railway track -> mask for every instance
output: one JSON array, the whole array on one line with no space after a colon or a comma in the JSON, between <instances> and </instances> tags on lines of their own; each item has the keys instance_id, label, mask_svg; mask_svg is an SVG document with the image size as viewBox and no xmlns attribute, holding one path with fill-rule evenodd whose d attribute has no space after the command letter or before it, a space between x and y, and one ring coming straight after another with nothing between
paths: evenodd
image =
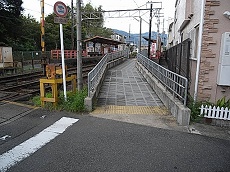
<instances>
[{"instance_id":1,"label":"railway track","mask_svg":"<svg viewBox=\"0 0 230 172\"><path fill-rule=\"evenodd\" d=\"M2 104L5 100L9 101L20 101L28 99L31 97L40 93L40 83L39 79L43 77L42 71L43 70L39 71L28 73L21 74L8 76L4 77L0 77L0 100ZM89 71L91 71L96 64L97 63L94 63L90 64L83 64L82 71L84 83L85 82L87 81L87 76ZM72 75L77 73L77 67L73 67L66 70L68 75ZM47 89L50 89L50 86L47 85Z\"/></svg>"}]
</instances>

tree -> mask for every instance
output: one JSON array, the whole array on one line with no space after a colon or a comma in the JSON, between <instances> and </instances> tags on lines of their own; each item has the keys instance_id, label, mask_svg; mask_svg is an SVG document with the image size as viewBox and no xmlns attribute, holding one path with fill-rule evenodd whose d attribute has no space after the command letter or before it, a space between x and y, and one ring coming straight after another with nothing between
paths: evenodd
<instances>
[{"instance_id":1,"label":"tree","mask_svg":"<svg viewBox=\"0 0 230 172\"><path fill-rule=\"evenodd\" d=\"M82 39L84 40L91 37L98 36L110 38L110 37L113 33L112 29L104 27L103 28L104 22L103 11L102 6L100 6L97 8L93 8L91 4L89 3L88 3L84 6L86 7L82 7L82 11L83 15L82 20ZM82 48L85 49L85 44L84 45L83 43Z\"/></svg>"},{"instance_id":2,"label":"tree","mask_svg":"<svg viewBox=\"0 0 230 172\"><path fill-rule=\"evenodd\" d=\"M40 33L41 32L40 25L36 20L29 15L24 17L21 13L23 11L22 4L22 0L0 0L0 45L13 47L13 51L34 51L41 50L41 46ZM108 37L112 34L112 30L104 27L103 26L104 21L103 16L103 11L101 6L97 8L93 8L91 4L87 3L82 9L86 16L90 17L89 13L93 14L98 18L93 20L83 19L82 26L82 39L84 40L89 37L98 35L99 36ZM54 23L55 14L49 14L45 19L45 39L46 51L54 49L60 49L59 24ZM64 37L64 41L65 49L72 49L71 34L71 29L72 25L71 20L71 15L68 13L67 17L69 20L67 24L63 24ZM70 11L70 7L67 7L69 11Z\"/></svg>"},{"instance_id":3,"label":"tree","mask_svg":"<svg viewBox=\"0 0 230 172\"><path fill-rule=\"evenodd\" d=\"M0 39L4 44L9 45L13 43L14 43L15 39L17 39L20 34L20 29L19 29L22 23L20 17L21 17L21 13L23 9L21 6L22 4L22 0L1 0L0 7Z\"/></svg>"},{"instance_id":4,"label":"tree","mask_svg":"<svg viewBox=\"0 0 230 172\"><path fill-rule=\"evenodd\" d=\"M103 11L102 6L100 6L97 8L93 8L91 4L89 3L88 3L84 6L86 7L82 7L83 15L82 27L83 37L81 37L85 39L88 38L95 36L110 37L112 34L112 30L107 28L103 27L104 23Z\"/></svg>"},{"instance_id":5,"label":"tree","mask_svg":"<svg viewBox=\"0 0 230 172\"><path fill-rule=\"evenodd\" d=\"M22 23L20 31L21 30L20 36L21 35L18 39L19 42L18 47L14 47L15 49L23 51L36 51L40 50L40 24L33 18L29 15L26 17L27 16L22 16Z\"/></svg>"}]
</instances>

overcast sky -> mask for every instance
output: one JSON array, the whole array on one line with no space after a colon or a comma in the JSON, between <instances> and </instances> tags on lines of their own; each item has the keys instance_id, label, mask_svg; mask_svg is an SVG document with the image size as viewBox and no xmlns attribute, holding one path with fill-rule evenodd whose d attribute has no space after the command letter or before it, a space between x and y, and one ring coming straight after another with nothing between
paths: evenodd
<instances>
[{"instance_id":1,"label":"overcast sky","mask_svg":"<svg viewBox=\"0 0 230 172\"><path fill-rule=\"evenodd\" d=\"M150 8L150 4L146 2L148 2L148 0L83 0L84 5L85 4L89 2L91 3L93 7L99 7L99 5L102 5L102 9L107 11L110 10L118 10L135 9L139 7L142 9ZM105 27L122 30L128 32L129 32L129 28L131 33L139 33L140 28L140 24L139 23L136 19L132 18L110 18L111 16L116 17L114 16L118 16L118 13L105 13ZM24 14L29 14L35 18L39 21L40 21L41 12L40 1L41 0L23 0L23 5L22 5L25 9ZM164 13L165 24L164 29L165 27L165 31L167 31L169 17L173 17L174 15L175 3L176 0L154 0L151 2L162 2L162 8L161 13ZM146 12L143 11L139 14L142 15L143 20L142 25L142 33L147 32L148 32L149 28L149 26L147 22L149 22L149 12L145 11ZM53 12L53 6L55 2L60 1L58 0L45 0L45 16ZM152 31L157 31L156 24L156 20L157 19L153 18L152 25ZM71 0L61 0L61 1L70 6L71 2ZM160 31L161 33L163 30L163 18L161 18L161 22ZM154 3L152 8L156 7L159 7L159 4ZM134 12L128 12L125 16L130 13L132 16ZM74 7L76 4L76 0L74 0ZM136 13L137 15L140 13Z\"/></svg>"}]
</instances>

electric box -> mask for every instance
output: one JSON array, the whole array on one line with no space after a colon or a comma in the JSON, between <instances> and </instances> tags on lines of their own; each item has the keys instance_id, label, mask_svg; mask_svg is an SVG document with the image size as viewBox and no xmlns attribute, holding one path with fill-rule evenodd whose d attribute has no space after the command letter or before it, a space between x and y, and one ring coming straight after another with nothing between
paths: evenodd
<instances>
[{"instance_id":1,"label":"electric box","mask_svg":"<svg viewBox=\"0 0 230 172\"><path fill-rule=\"evenodd\" d=\"M220 55L218 67L217 84L219 85L230 86L230 32L226 32L222 34L221 43Z\"/></svg>"},{"instance_id":2,"label":"electric box","mask_svg":"<svg viewBox=\"0 0 230 172\"><path fill-rule=\"evenodd\" d=\"M12 51L12 47L0 47L0 68L14 67L13 66L13 60Z\"/></svg>"}]
</instances>

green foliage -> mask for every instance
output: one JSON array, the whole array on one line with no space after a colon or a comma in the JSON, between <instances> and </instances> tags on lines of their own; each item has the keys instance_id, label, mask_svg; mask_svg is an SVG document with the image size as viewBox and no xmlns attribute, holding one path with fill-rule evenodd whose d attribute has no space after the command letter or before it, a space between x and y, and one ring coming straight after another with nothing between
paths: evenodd
<instances>
[{"instance_id":1,"label":"green foliage","mask_svg":"<svg viewBox=\"0 0 230 172\"><path fill-rule=\"evenodd\" d=\"M34 97L33 97L31 101L32 101L35 106L41 106L40 96L36 96Z\"/></svg>"},{"instance_id":2,"label":"green foliage","mask_svg":"<svg viewBox=\"0 0 230 172\"><path fill-rule=\"evenodd\" d=\"M29 15L24 17L21 13L23 11L22 4L22 0L6 0L2 1L0 0L0 45L13 47L13 51L36 51L41 50L40 42L41 36L41 32L40 23L35 20L34 18ZM85 17L90 17L90 13L94 13L94 17L97 16L97 19L90 20L85 18L82 22L82 40L96 35L106 37L110 37L112 30L107 28L103 27L104 22L103 13L102 7L95 8L89 3L82 7L82 12L89 12L84 14ZM47 52L54 49L60 49L59 24L54 23L55 14L51 13L45 19L45 46ZM63 25L64 39L64 43L65 49L72 49L71 30L72 26L70 13L68 13L67 18L69 19L68 23ZM74 42L76 42L76 28L74 34L75 38ZM84 41L83 43L83 48L85 48ZM68 8L70 12L70 8L68 7Z\"/></svg>"},{"instance_id":3,"label":"green foliage","mask_svg":"<svg viewBox=\"0 0 230 172\"><path fill-rule=\"evenodd\" d=\"M198 101L194 102L193 98L190 96L189 95L189 100L188 107L191 111L190 121L191 120L193 122L199 122L203 117L204 116L200 115L200 109L201 105L205 105L203 106L207 105L210 106L210 105L212 106L213 104L209 102L205 101Z\"/></svg>"},{"instance_id":4,"label":"green foliage","mask_svg":"<svg viewBox=\"0 0 230 172\"><path fill-rule=\"evenodd\" d=\"M84 90L78 91L75 93L71 92L67 92L67 101L64 100L64 96L63 93L60 94L59 99L59 108L67 111L74 112L81 112L85 111L84 100L86 96L87 98L87 90L86 88L82 89Z\"/></svg>"},{"instance_id":5,"label":"green foliage","mask_svg":"<svg viewBox=\"0 0 230 172\"><path fill-rule=\"evenodd\" d=\"M230 100L229 98L226 102L226 97L225 96L217 101L216 106L222 107L226 107L230 108Z\"/></svg>"},{"instance_id":6,"label":"green foliage","mask_svg":"<svg viewBox=\"0 0 230 172\"><path fill-rule=\"evenodd\" d=\"M202 104L202 102L197 102L191 101L188 105L188 106L191 111L191 113L190 120L194 122L199 121L201 117L200 116L200 108Z\"/></svg>"},{"instance_id":7,"label":"green foliage","mask_svg":"<svg viewBox=\"0 0 230 172\"><path fill-rule=\"evenodd\" d=\"M96 36L108 37L109 38L112 34L113 33L111 29L103 27L104 22L102 6L97 7L99 8L95 8L89 3L87 3L83 8L82 6L82 10L84 13L82 24L82 38L85 39ZM94 13L93 17L96 19L90 20L86 18L92 18L92 13Z\"/></svg>"},{"instance_id":8,"label":"green foliage","mask_svg":"<svg viewBox=\"0 0 230 172\"><path fill-rule=\"evenodd\" d=\"M66 102L64 98L64 94L62 91L59 95L59 99L58 104L56 107L53 107L52 103L48 102L45 103L45 107L44 108L51 110L55 109L58 110L65 110L71 112L83 112L86 110L84 104L84 100L86 96L87 98L87 88L83 88L83 90L79 91L75 92L77 93L71 92L67 92L67 100ZM37 96L33 98L32 101L33 102L35 106L41 106L40 96ZM46 97L51 98L52 96L52 94L47 92Z\"/></svg>"},{"instance_id":9,"label":"green foliage","mask_svg":"<svg viewBox=\"0 0 230 172\"><path fill-rule=\"evenodd\" d=\"M21 6L22 4L22 0L3 0L5 1L1 1L0 6L0 34L0 42L1 42L7 46L11 45L20 35L21 28L20 30L20 28L22 24L21 19L21 14L22 10L23 10Z\"/></svg>"},{"instance_id":10,"label":"green foliage","mask_svg":"<svg viewBox=\"0 0 230 172\"><path fill-rule=\"evenodd\" d=\"M33 101L34 106L41 106L40 96L36 96L32 98L32 103ZM44 109L45 108L51 110L55 109L54 108L52 103L50 102L46 102L45 105ZM52 98L52 93L46 93L45 97L50 98Z\"/></svg>"}]
</instances>

